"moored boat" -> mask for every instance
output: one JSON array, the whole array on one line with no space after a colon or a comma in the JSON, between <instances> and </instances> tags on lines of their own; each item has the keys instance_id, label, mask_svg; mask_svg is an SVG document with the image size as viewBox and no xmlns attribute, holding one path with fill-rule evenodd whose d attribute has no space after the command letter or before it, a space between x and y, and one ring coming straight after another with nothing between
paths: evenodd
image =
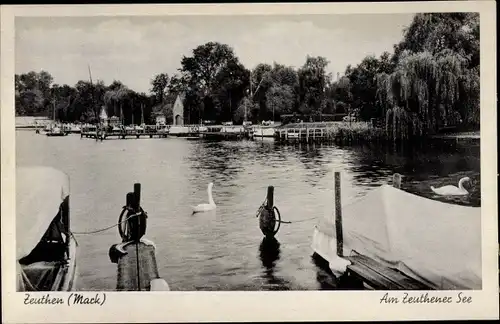
<instances>
[{"instance_id":1,"label":"moored boat","mask_svg":"<svg viewBox=\"0 0 500 324\"><path fill-rule=\"evenodd\" d=\"M337 277L364 269L374 276L377 269L388 269L422 284L430 289L443 290L451 290L482 289L481 228L481 208L456 205L421 197L388 185L383 185L350 204L341 208L341 221L329 217L321 220L314 230L312 246L314 251L329 263L329 267ZM384 270L384 281L387 281L388 270ZM375 267L368 270L370 264Z\"/></svg>"},{"instance_id":2,"label":"moored boat","mask_svg":"<svg viewBox=\"0 0 500 324\"><path fill-rule=\"evenodd\" d=\"M79 125L72 124L71 126L70 124L70 133L76 134L80 134L81 133L81 129Z\"/></svg>"},{"instance_id":3,"label":"moored boat","mask_svg":"<svg viewBox=\"0 0 500 324\"><path fill-rule=\"evenodd\" d=\"M16 173L16 231L17 291L73 291L76 275L76 242L70 230L70 204L69 179L67 175L60 171L49 167L18 167Z\"/></svg>"},{"instance_id":4,"label":"moored boat","mask_svg":"<svg viewBox=\"0 0 500 324\"><path fill-rule=\"evenodd\" d=\"M48 136L65 136L69 134L61 127L56 126L56 127L51 128L46 134Z\"/></svg>"},{"instance_id":5,"label":"moored boat","mask_svg":"<svg viewBox=\"0 0 500 324\"><path fill-rule=\"evenodd\" d=\"M273 126L266 126L262 125L264 126L257 126L253 128L255 137L265 137L274 138L276 131L275 127Z\"/></svg>"}]
</instances>

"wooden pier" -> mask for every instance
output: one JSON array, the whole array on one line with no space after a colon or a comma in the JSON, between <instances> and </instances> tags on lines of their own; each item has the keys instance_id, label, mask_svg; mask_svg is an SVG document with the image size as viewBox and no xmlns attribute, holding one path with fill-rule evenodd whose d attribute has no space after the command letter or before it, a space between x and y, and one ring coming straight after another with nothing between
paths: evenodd
<instances>
[{"instance_id":1,"label":"wooden pier","mask_svg":"<svg viewBox=\"0 0 500 324\"><path fill-rule=\"evenodd\" d=\"M142 137L147 137L151 138L155 137L160 138L165 138L168 136L168 132L138 131L133 131L111 132L104 132L100 133L95 131L81 131L81 138L103 139L118 138L116 139L136 138L138 139Z\"/></svg>"},{"instance_id":2,"label":"wooden pier","mask_svg":"<svg viewBox=\"0 0 500 324\"><path fill-rule=\"evenodd\" d=\"M234 126L207 126L199 132L199 136L205 139L222 139L226 140L233 139L249 139L253 138L253 132L251 128L242 127Z\"/></svg>"},{"instance_id":3,"label":"wooden pier","mask_svg":"<svg viewBox=\"0 0 500 324\"><path fill-rule=\"evenodd\" d=\"M328 139L327 134L327 128L323 127L319 128L311 128L306 127L302 128L280 128L276 129L275 135L275 139L280 142L287 142L291 143L296 142L322 142Z\"/></svg>"}]
</instances>

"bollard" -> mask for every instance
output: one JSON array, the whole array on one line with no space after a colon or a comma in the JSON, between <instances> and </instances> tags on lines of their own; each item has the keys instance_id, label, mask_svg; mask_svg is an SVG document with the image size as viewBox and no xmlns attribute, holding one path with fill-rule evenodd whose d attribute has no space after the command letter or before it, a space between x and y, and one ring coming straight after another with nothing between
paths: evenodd
<instances>
[{"instance_id":1,"label":"bollard","mask_svg":"<svg viewBox=\"0 0 500 324\"><path fill-rule=\"evenodd\" d=\"M141 194L141 184L139 183L135 183L134 186L134 192L133 190L134 198L134 204L132 207L136 212L139 211L140 206Z\"/></svg>"},{"instance_id":2,"label":"bollard","mask_svg":"<svg viewBox=\"0 0 500 324\"><path fill-rule=\"evenodd\" d=\"M267 237L273 237L276 233L275 227L276 225L276 221L273 208L274 208L274 187L269 185L266 198L267 202L266 206L261 210L259 217L259 226L263 234Z\"/></svg>"},{"instance_id":3,"label":"bollard","mask_svg":"<svg viewBox=\"0 0 500 324\"><path fill-rule=\"evenodd\" d=\"M402 177L399 173L395 173L393 176L393 181L392 179L393 184L392 182L394 188L400 189L401 187L401 183Z\"/></svg>"},{"instance_id":4,"label":"bollard","mask_svg":"<svg viewBox=\"0 0 500 324\"><path fill-rule=\"evenodd\" d=\"M132 194L132 200L130 206L133 214L141 213L140 215L130 219L131 232L132 240L137 243L145 234L146 228L146 219L145 215L141 212L142 210L140 205L141 195L141 183L134 183L134 191Z\"/></svg>"},{"instance_id":5,"label":"bollard","mask_svg":"<svg viewBox=\"0 0 500 324\"><path fill-rule=\"evenodd\" d=\"M134 192L130 192L126 194L126 206L131 209L127 212L126 217L127 218L135 212L132 210L134 203ZM129 228L129 232L133 234L136 230L136 223L134 222L134 218L135 217L131 218L126 221L128 224ZM125 237L123 238L123 242L127 242L127 233L124 233Z\"/></svg>"}]
</instances>

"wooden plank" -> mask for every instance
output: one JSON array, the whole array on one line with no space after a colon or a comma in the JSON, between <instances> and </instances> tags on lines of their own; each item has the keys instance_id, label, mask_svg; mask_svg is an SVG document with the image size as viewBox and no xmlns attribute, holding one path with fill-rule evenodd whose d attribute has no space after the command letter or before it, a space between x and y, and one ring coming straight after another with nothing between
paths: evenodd
<instances>
[{"instance_id":1,"label":"wooden plank","mask_svg":"<svg viewBox=\"0 0 500 324\"><path fill-rule=\"evenodd\" d=\"M378 290L403 290L403 288L390 280L386 278L381 276L376 272L362 264L354 264L348 266L347 269L349 275L357 277L360 280L367 283L372 288Z\"/></svg>"},{"instance_id":2,"label":"wooden plank","mask_svg":"<svg viewBox=\"0 0 500 324\"><path fill-rule=\"evenodd\" d=\"M366 256L361 255L357 258L369 266L373 268L380 267L387 271L382 273L392 277L393 279L398 281L405 289L414 290L427 290L431 288L425 284L405 275L397 270L386 267L382 265L376 261Z\"/></svg>"},{"instance_id":3,"label":"wooden plank","mask_svg":"<svg viewBox=\"0 0 500 324\"><path fill-rule=\"evenodd\" d=\"M117 272L117 291L135 291L137 290L146 291L150 290L150 284L151 280L159 278L159 273L156 262L154 246L144 244L143 242L137 243L139 259L139 265L137 268L136 249L136 244L127 245L124 249L127 253L118 259ZM136 274L139 267L139 275Z\"/></svg>"},{"instance_id":4,"label":"wooden plank","mask_svg":"<svg viewBox=\"0 0 500 324\"><path fill-rule=\"evenodd\" d=\"M376 289L411 290L427 290L431 289L430 287L412 278L411 278L396 270L385 266L367 256L359 255L347 257L353 264L347 267L349 270L361 279L367 281L368 284Z\"/></svg>"}]
</instances>

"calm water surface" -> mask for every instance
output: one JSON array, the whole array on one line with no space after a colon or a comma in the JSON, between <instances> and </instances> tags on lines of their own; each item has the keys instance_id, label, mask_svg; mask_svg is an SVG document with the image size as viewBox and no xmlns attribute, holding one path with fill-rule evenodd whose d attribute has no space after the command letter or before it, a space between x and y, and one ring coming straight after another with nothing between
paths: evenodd
<instances>
[{"instance_id":1,"label":"calm water surface","mask_svg":"<svg viewBox=\"0 0 500 324\"><path fill-rule=\"evenodd\" d=\"M449 202L480 207L479 144L457 144L453 141L426 145L425 150L398 151L360 147L341 147L329 145L308 145L284 146L276 144L271 140L210 142L171 138L163 139L138 139L97 141L74 135L63 137L49 137L29 131L16 131L17 165L50 165L70 175L72 228L76 232L92 231L116 223L127 192L132 191L134 182L142 183L142 205L149 215L146 236L157 244L157 259L161 276L167 280L172 290L306 290L326 288L320 272L312 260L310 247L315 219L333 212L333 170L342 171L342 198L344 204L362 196L377 186L389 182L394 171L404 174L402 189L433 199L444 199L434 196L428 187L457 183L463 175L472 178L471 195ZM78 290L114 290L116 283L116 265L109 262L108 251L110 246L120 242L117 228L94 235L78 235L79 251L79 273ZM283 224L274 242L264 242L255 213L263 200L269 185L275 186L275 202L284 220L296 223ZM214 182L213 196L218 207L216 212L191 215L191 206L207 201L206 187L209 182Z\"/></svg>"}]
</instances>

